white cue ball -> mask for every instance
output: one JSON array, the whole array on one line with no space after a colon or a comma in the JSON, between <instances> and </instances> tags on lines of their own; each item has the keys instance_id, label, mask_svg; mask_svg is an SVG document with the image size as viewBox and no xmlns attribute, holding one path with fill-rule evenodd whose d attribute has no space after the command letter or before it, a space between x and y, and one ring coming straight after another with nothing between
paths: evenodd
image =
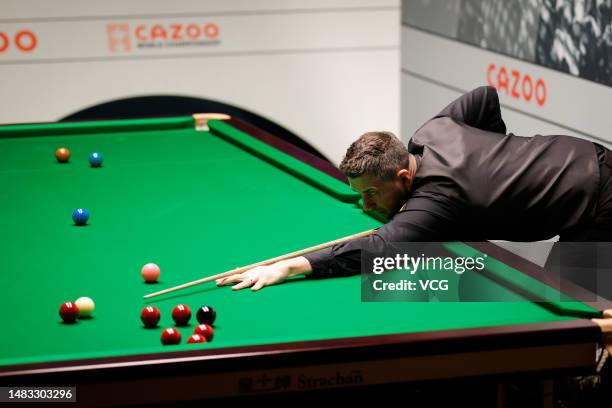
<instances>
[{"instance_id":1,"label":"white cue ball","mask_svg":"<svg viewBox=\"0 0 612 408\"><path fill-rule=\"evenodd\" d=\"M87 297L79 297L75 302L75 303L79 309L79 317L86 317L91 316L95 308L95 304L93 300L91 298Z\"/></svg>"}]
</instances>

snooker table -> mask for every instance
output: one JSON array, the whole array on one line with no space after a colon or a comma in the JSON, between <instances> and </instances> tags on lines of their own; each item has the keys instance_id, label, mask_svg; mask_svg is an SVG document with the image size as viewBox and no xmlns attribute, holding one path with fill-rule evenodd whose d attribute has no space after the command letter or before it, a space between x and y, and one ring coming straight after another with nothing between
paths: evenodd
<instances>
[{"instance_id":1,"label":"snooker table","mask_svg":"<svg viewBox=\"0 0 612 408\"><path fill-rule=\"evenodd\" d=\"M0 338L0 386L76 386L77 401L93 405L138 404L463 378L486 378L498 376L593 373L597 351L609 334L608 303L520 301L520 289L515 302L362 302L360 275L330 279L297 279L256 292L204 284L144 301L145 294L380 226L380 222L361 211L357 196L332 166L244 122L221 115L0 126L0 228L3 240L0 259L0 279L3 334ZM174 326L169 313L180 302L194 310L205 303L216 308L215 338L208 344L184 344L195 325L195 315L189 328L179 328L184 338L179 346L162 346L159 339L162 329ZM459 249L489 254L505 272L542 280L541 268L490 243L461 243ZM58 314L59 305L85 295L97 302L94 316L64 325ZM147 305L158 305L162 314L159 328L145 329L140 321L140 310ZM145 284L139 270L147 261L159 264L162 272L158 284ZM86 226L74 226L70 216L76 207L86 207L92 215ZM482 276L487 285L506 294L518 289L490 277ZM106 158L101 168L89 167L87 154L100 150ZM73 153L68 163L57 163L54 150L65 145Z\"/></svg>"}]
</instances>

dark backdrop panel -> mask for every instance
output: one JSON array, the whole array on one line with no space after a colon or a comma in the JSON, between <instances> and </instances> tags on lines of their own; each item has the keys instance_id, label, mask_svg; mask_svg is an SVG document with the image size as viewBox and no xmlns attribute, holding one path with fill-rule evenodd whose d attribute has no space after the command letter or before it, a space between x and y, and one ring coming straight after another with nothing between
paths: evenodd
<instances>
[{"instance_id":1,"label":"dark backdrop panel","mask_svg":"<svg viewBox=\"0 0 612 408\"><path fill-rule=\"evenodd\" d=\"M61 121L139 118L190 115L194 113L225 113L233 117L247 122L292 144L324 160L329 161L324 155L297 135L283 127L263 117L243 109L223 103L211 100L190 97L176 96L142 96L107 102L87 108L64 117Z\"/></svg>"}]
</instances>

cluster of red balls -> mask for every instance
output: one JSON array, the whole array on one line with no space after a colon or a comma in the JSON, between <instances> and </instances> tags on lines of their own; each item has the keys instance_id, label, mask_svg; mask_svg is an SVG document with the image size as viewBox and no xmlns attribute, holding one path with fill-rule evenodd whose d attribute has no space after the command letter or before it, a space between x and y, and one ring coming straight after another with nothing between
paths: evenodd
<instances>
[{"instance_id":1,"label":"cluster of red balls","mask_svg":"<svg viewBox=\"0 0 612 408\"><path fill-rule=\"evenodd\" d=\"M203 323L195 327L194 333L187 339L187 343L203 343L212 341L214 335L214 331L211 325ZM155 306L146 306L141 313L141 320L146 328L156 328L161 318L160 310ZM183 303L175 306L171 313L176 326L187 326L191 318L192 313L189 307ZM182 337L180 331L174 328L167 328L162 332L161 339L162 344L167 345L179 344Z\"/></svg>"},{"instance_id":2,"label":"cluster of red balls","mask_svg":"<svg viewBox=\"0 0 612 408\"><path fill-rule=\"evenodd\" d=\"M212 327L206 324L199 324L195 329L193 334L187 339L187 343L191 344L194 343L206 343L212 341L213 335L213 331ZM162 333L161 338L161 342L165 345L169 345L180 344L182 337L181 333L177 329L173 328L166 328Z\"/></svg>"}]
</instances>

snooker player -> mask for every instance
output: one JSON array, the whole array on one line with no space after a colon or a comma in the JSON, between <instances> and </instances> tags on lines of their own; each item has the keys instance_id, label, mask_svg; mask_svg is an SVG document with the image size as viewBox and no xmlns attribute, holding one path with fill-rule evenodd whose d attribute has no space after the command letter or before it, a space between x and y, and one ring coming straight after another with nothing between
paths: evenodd
<instances>
[{"instance_id":1,"label":"snooker player","mask_svg":"<svg viewBox=\"0 0 612 408\"><path fill-rule=\"evenodd\" d=\"M233 284L236 290L248 287L258 290L265 286L279 283L289 277L302 274L312 277L338 276L361 273L361 250L382 254L391 243L398 242L511 240L516 241L532 241L549 239L559 234L560 241L612 241L612 152L598 144L578 138L560 135L524 137L506 133L496 89L492 87L479 87L454 101L414 133L407 147L393 134L386 132L370 132L363 135L349 147L340 167L353 189L362 195L364 210L376 212L389 221L372 235L299 257L252 269L243 273L218 280L217 285Z\"/></svg>"}]
</instances>

